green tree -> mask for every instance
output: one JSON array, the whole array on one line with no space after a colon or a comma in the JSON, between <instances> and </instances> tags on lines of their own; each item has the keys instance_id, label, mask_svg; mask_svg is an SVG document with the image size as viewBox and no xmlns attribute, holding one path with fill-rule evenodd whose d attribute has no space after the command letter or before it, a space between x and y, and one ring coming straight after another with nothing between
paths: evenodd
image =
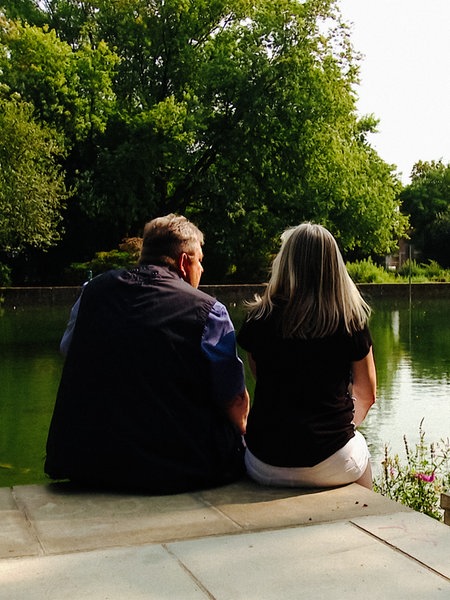
<instances>
[{"instance_id":1,"label":"green tree","mask_svg":"<svg viewBox=\"0 0 450 600\"><path fill-rule=\"evenodd\" d=\"M99 111L97 107L86 120L77 94L73 95L73 64L84 46L95 52L102 44L118 58L111 76L115 105L101 114L102 130L97 129L93 144L79 145L72 155L70 180L77 183L76 202L88 220L117 240L137 233L145 220L167 211L181 211L197 221L206 233L208 244L205 280L218 280L228 276L240 281L261 279L281 229L306 219L320 221L334 232L344 251L357 255L389 253L404 230L406 219L398 210L399 184L390 165L385 164L367 142L366 134L377 126L372 118L357 119L355 104L359 65L334 0L158 0L84 0L47 0L45 14L50 28L43 31L56 53L47 72L51 73L56 60L63 63L56 73L66 73L68 93L53 103L64 110L50 115L45 87L34 100L39 112L67 132L73 123L71 138L84 135L85 127ZM48 88L61 95L61 85ZM31 29L21 29L22 35L31 35ZM23 94L27 84L23 77Z\"/></svg>"},{"instance_id":2,"label":"green tree","mask_svg":"<svg viewBox=\"0 0 450 600\"><path fill-rule=\"evenodd\" d=\"M6 253L19 252L30 246L46 248L56 243L60 237L61 210L67 195L61 170L57 164L62 151L55 142L54 132L34 121L32 105L22 102L18 97L0 98L0 130L2 134L0 140L0 250Z\"/></svg>"},{"instance_id":3,"label":"green tree","mask_svg":"<svg viewBox=\"0 0 450 600\"><path fill-rule=\"evenodd\" d=\"M68 43L59 39L55 32L46 25L39 27L5 19L0 20L0 70L2 83L7 85L12 92L19 93L24 100L33 104L36 116L40 121L51 125L60 135L60 141L70 148L78 142L83 141L94 133L104 131L106 124L115 102L115 97L111 85L111 76L118 58L110 51L105 43L99 42L94 49L89 43L81 43L75 52Z\"/></svg>"},{"instance_id":4,"label":"green tree","mask_svg":"<svg viewBox=\"0 0 450 600\"><path fill-rule=\"evenodd\" d=\"M62 261L68 262L72 260L71 247L75 253L82 249L86 239L90 240L90 250L96 249L94 224L89 222L82 212L77 189L86 173L95 165L97 139L104 131L115 106L115 97L112 87L112 76L118 59L102 40L92 47L86 34L75 49L58 37L47 24L41 27L0 17L0 82L12 93L17 94L34 108L33 120L52 132L55 145L65 150L57 156L63 173L67 189L72 191L64 217L65 234L57 253L48 252L44 255L27 249L27 273L31 268L30 262L39 263L34 271L49 273L63 267ZM87 232L79 242L79 230Z\"/></svg>"},{"instance_id":5,"label":"green tree","mask_svg":"<svg viewBox=\"0 0 450 600\"><path fill-rule=\"evenodd\" d=\"M450 163L446 165L441 161L432 161L430 162L419 162L413 167L411 182L401 193L402 209L404 213L409 214L412 228L411 235L412 242L418 250L422 252L423 258L436 261L442 266L446 268L450 267Z\"/></svg>"},{"instance_id":6,"label":"green tree","mask_svg":"<svg viewBox=\"0 0 450 600\"><path fill-rule=\"evenodd\" d=\"M19 19L37 24L43 22L44 18L38 2L34 0L0 0L0 12L2 12L9 18L14 20Z\"/></svg>"}]
</instances>

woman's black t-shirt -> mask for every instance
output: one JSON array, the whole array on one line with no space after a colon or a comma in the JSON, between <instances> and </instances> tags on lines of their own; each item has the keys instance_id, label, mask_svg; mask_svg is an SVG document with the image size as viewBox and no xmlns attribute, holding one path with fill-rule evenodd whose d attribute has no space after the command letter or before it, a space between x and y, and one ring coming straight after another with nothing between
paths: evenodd
<instances>
[{"instance_id":1,"label":"woman's black t-shirt","mask_svg":"<svg viewBox=\"0 0 450 600\"><path fill-rule=\"evenodd\" d=\"M246 320L237 337L239 345L251 354L256 364L257 378L253 403L248 420L246 438L247 446L256 457L267 464L286 467L307 467L316 465L340 449L354 436L353 413L353 402L349 388L351 381L351 362L363 359L368 353L372 344L370 333L367 327L353 335L340 331L328 337L311 339L287 339L282 337L279 325L280 316L275 309L268 318Z\"/></svg>"}]
</instances>

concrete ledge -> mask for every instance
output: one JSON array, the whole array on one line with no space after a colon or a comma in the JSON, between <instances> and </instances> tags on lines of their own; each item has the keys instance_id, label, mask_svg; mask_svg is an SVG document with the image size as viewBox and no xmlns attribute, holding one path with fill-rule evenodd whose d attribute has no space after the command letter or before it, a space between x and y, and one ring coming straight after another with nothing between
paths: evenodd
<instances>
[{"instance_id":1,"label":"concrete ledge","mask_svg":"<svg viewBox=\"0 0 450 600\"><path fill-rule=\"evenodd\" d=\"M191 493L168 496L152 496L103 493L84 491L67 484L34 485L0 489L0 558L57 554L150 543L163 543L210 536L267 530L344 520L373 515L409 512L407 508L356 484L334 489L309 491L305 490L261 487L247 479L228 486Z\"/></svg>"},{"instance_id":2,"label":"concrete ledge","mask_svg":"<svg viewBox=\"0 0 450 600\"><path fill-rule=\"evenodd\" d=\"M384 600L390 598L410 600L450 598L450 539L447 526L355 484L328 490L293 490L260 487L247 479L225 487L171 496L150 496L98 493L77 489L69 485L20 486L0 489L0 598L19 600L70 600L81 598L88 600L172 600L295 600L299 598Z\"/></svg>"}]
</instances>

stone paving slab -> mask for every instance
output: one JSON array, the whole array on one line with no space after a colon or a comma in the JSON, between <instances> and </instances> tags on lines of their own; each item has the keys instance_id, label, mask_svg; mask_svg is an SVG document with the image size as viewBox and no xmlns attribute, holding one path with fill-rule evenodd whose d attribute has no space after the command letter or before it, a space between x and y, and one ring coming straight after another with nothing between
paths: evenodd
<instances>
[{"instance_id":1,"label":"stone paving slab","mask_svg":"<svg viewBox=\"0 0 450 600\"><path fill-rule=\"evenodd\" d=\"M14 489L17 503L29 521L44 552L50 554L70 552L182 539L220 533L229 533L240 529L234 522L191 494L183 494L168 496L145 496L126 494L112 494L74 491L70 488L54 486L20 486Z\"/></svg>"},{"instance_id":2,"label":"stone paving slab","mask_svg":"<svg viewBox=\"0 0 450 600\"><path fill-rule=\"evenodd\" d=\"M166 496L152 496L84 491L65 484L19 486L12 489L0 488L0 557L8 557L85 551L109 547L164 542L214 535L331 521L410 510L356 484L331 490L313 491L262 487L246 479L231 485L195 493Z\"/></svg>"},{"instance_id":3,"label":"stone paving slab","mask_svg":"<svg viewBox=\"0 0 450 600\"><path fill-rule=\"evenodd\" d=\"M450 598L450 531L447 526L354 484L337 489L312 491L263 487L246 480L229 486L188 494L169 496L149 496L114 494L77 490L70 486L58 485L0 488L0 600L120 600L124 599L227 600L353 599L382 600L388 598L416 600Z\"/></svg>"},{"instance_id":4,"label":"stone paving slab","mask_svg":"<svg viewBox=\"0 0 450 600\"><path fill-rule=\"evenodd\" d=\"M223 600L254 600L343 599L386 600L386 598L412 600L448 599L450 595L450 582L421 564L347 522L340 522L231 536L209 538L169 544L168 548L209 592L212 598Z\"/></svg>"},{"instance_id":5,"label":"stone paving slab","mask_svg":"<svg viewBox=\"0 0 450 600\"><path fill-rule=\"evenodd\" d=\"M31 556L40 554L41 550L39 542L33 532L30 524L15 502L10 488L0 488L0 558L10 558L20 556Z\"/></svg>"},{"instance_id":6,"label":"stone paving slab","mask_svg":"<svg viewBox=\"0 0 450 600\"><path fill-rule=\"evenodd\" d=\"M446 577L450 581L450 527L438 521L415 511L408 513L366 517L359 519L351 520L354 524L375 537L409 556L413 557L418 561Z\"/></svg>"},{"instance_id":7,"label":"stone paving slab","mask_svg":"<svg viewBox=\"0 0 450 600\"><path fill-rule=\"evenodd\" d=\"M289 600L346 599L383 600L390 598L405 600L436 600L450 598L450 580L438 574L419 561L361 528L391 528L399 516L395 514L393 522L389 516L361 519L358 526L346 521L239 534L212 536L166 544L154 544L39 557L0 560L0 600L126 600L154 599L159 600Z\"/></svg>"},{"instance_id":8,"label":"stone paving slab","mask_svg":"<svg viewBox=\"0 0 450 600\"><path fill-rule=\"evenodd\" d=\"M0 600L191 600L204 600L210 598L180 564L160 544L133 548L119 548L36 558L25 558L13 560L0 560Z\"/></svg>"}]
</instances>

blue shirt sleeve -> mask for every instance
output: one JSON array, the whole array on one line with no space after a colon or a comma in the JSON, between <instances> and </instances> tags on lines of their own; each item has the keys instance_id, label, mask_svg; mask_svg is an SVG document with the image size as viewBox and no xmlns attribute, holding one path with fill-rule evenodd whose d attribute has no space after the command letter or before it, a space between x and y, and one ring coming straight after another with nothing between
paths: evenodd
<instances>
[{"instance_id":1,"label":"blue shirt sleeve","mask_svg":"<svg viewBox=\"0 0 450 600\"><path fill-rule=\"evenodd\" d=\"M243 364L237 353L235 331L227 310L223 304L216 302L210 312L204 330L201 345L202 350L209 363L214 398L217 403L222 406L228 403L238 394L244 393L245 385Z\"/></svg>"}]
</instances>

